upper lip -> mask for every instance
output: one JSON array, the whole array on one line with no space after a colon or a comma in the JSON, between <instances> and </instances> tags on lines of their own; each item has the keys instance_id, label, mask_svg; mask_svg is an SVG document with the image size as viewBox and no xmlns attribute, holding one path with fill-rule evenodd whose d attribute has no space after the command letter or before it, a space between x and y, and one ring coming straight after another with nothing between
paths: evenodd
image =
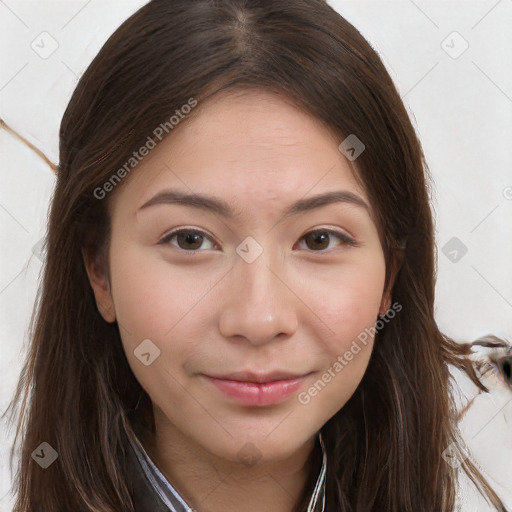
<instances>
[{"instance_id":1,"label":"upper lip","mask_svg":"<svg viewBox=\"0 0 512 512\"><path fill-rule=\"evenodd\" d=\"M242 371L219 375L206 375L210 377L223 380L231 380L243 382L260 383L265 383L283 380L290 380L300 378L312 372L298 373L294 373L286 371L276 370L277 371L265 372Z\"/></svg>"}]
</instances>

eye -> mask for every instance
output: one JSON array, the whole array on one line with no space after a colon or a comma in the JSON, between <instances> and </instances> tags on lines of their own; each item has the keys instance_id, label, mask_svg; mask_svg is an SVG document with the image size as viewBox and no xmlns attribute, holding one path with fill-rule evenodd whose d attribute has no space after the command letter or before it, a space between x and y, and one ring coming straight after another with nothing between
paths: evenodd
<instances>
[{"instance_id":1,"label":"eye","mask_svg":"<svg viewBox=\"0 0 512 512\"><path fill-rule=\"evenodd\" d=\"M305 241L307 247L315 252L322 252L325 250L330 248L330 237L334 237L340 241L341 241L341 245L357 246L356 241L343 233L331 230L321 229L310 231L300 239Z\"/></svg>"},{"instance_id":2,"label":"eye","mask_svg":"<svg viewBox=\"0 0 512 512\"><path fill-rule=\"evenodd\" d=\"M209 236L205 233L201 231L186 228L182 228L169 233L160 240L159 244L168 244L174 239L176 239L178 248L188 252L196 252L203 244L204 240L211 240ZM207 247L207 249L213 249L215 244L211 244L211 247ZM170 245L176 245L175 243Z\"/></svg>"},{"instance_id":3,"label":"eye","mask_svg":"<svg viewBox=\"0 0 512 512\"><path fill-rule=\"evenodd\" d=\"M191 253L198 252L206 239L211 241L211 238L204 232L187 228L181 228L166 235L160 240L159 244L169 244L177 246L180 249ZM357 246L357 243L350 237L342 233L336 231L324 229L312 231L301 237L300 241L304 240L308 249L318 252L323 252L331 246L332 237L335 237L342 245ZM215 249L217 244L211 243L210 246L202 249ZM176 243L171 242L175 239Z\"/></svg>"}]
</instances>

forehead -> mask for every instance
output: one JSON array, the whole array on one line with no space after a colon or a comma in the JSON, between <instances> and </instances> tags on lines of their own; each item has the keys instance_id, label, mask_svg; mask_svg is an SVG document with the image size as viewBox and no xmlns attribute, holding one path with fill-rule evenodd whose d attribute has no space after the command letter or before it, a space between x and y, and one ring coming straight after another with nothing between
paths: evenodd
<instances>
[{"instance_id":1,"label":"forehead","mask_svg":"<svg viewBox=\"0 0 512 512\"><path fill-rule=\"evenodd\" d=\"M190 193L206 193L227 199L239 215L252 206L255 210L304 197L336 190L345 190L356 193L368 202L365 192L356 178L353 166L338 149L340 141L336 135L317 119L296 107L288 98L262 90L237 91L226 91L197 106L190 117L185 119L145 157L129 177L120 198L122 203L130 203L135 210L164 188L178 189Z\"/></svg>"}]
</instances>

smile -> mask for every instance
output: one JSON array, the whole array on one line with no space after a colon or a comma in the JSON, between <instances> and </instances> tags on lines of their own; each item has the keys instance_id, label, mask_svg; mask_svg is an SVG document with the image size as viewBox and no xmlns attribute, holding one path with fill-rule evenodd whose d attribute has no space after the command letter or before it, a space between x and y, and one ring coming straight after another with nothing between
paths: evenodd
<instances>
[{"instance_id":1,"label":"smile","mask_svg":"<svg viewBox=\"0 0 512 512\"><path fill-rule=\"evenodd\" d=\"M216 377L205 375L206 380L212 384L226 396L244 405L255 406L262 406L271 405L283 402L298 390L310 373L286 378L273 377L274 380L267 380L272 377L260 377L259 380L255 377L244 376L232 377ZM254 381L247 380L251 378L256 380Z\"/></svg>"}]
</instances>

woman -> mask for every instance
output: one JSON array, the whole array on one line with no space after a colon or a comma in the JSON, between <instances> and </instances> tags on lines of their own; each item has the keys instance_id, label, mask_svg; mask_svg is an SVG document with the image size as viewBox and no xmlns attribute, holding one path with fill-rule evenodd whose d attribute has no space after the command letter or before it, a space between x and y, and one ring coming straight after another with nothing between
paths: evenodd
<instances>
[{"instance_id":1,"label":"woman","mask_svg":"<svg viewBox=\"0 0 512 512\"><path fill-rule=\"evenodd\" d=\"M463 368L482 389L467 355L470 349L441 334L434 320L435 247L428 193L428 175L420 144L393 83L376 53L355 29L323 1L153 0L128 19L109 39L80 80L61 122L58 179L49 219L46 266L31 348L15 399L22 407L18 433L23 432L16 512L163 510L236 511L452 511L456 505L456 465L446 463L446 451L461 444L453 416L448 365ZM500 511L504 505L467 457L459 464Z\"/></svg>"}]
</instances>

